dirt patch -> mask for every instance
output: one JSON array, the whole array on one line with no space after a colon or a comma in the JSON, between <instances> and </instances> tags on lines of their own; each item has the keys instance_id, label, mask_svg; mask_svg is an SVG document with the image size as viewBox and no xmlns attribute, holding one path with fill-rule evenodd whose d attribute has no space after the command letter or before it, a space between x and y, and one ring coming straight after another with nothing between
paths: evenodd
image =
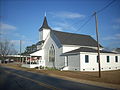
<instances>
[{"instance_id":1,"label":"dirt patch","mask_svg":"<svg viewBox=\"0 0 120 90\"><path fill-rule=\"evenodd\" d=\"M42 70L37 72L40 72L48 74L53 74L57 75L64 76L77 79L81 79L93 81L102 82L107 83L116 84L120 85L120 70L112 71L104 71L100 74L102 74L102 76L100 79L98 76L98 72L86 72L72 71L54 71L53 71Z\"/></svg>"},{"instance_id":2,"label":"dirt patch","mask_svg":"<svg viewBox=\"0 0 120 90\"><path fill-rule=\"evenodd\" d=\"M22 68L19 64L2 64L2 65L10 67L17 69L30 71L34 72L41 73L48 75L53 75L54 74L55 75L68 77L76 79L80 79L93 81L100 82L108 83L120 85L120 70L110 71L102 71L101 73L102 77L100 79L98 76L98 72L87 72L73 71L65 71L51 70L39 70L26 68Z\"/></svg>"}]
</instances>

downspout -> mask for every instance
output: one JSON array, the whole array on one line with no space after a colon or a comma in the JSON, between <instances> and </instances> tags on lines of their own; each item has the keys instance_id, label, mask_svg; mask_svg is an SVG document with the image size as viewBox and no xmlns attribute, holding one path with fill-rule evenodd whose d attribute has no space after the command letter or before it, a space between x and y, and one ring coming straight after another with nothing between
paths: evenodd
<instances>
[{"instance_id":1,"label":"downspout","mask_svg":"<svg viewBox=\"0 0 120 90\"><path fill-rule=\"evenodd\" d=\"M80 56L80 52L79 55L79 71L81 71L80 68L81 70L80 65L81 67Z\"/></svg>"},{"instance_id":2,"label":"downspout","mask_svg":"<svg viewBox=\"0 0 120 90\"><path fill-rule=\"evenodd\" d=\"M31 55L30 57L30 68L31 66Z\"/></svg>"}]
</instances>

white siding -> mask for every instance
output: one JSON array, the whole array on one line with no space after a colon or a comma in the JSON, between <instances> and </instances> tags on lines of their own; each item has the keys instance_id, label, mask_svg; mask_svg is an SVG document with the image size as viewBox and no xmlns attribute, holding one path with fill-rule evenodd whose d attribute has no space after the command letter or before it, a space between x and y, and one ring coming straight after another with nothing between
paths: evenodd
<instances>
[{"instance_id":1,"label":"white siding","mask_svg":"<svg viewBox=\"0 0 120 90\"><path fill-rule=\"evenodd\" d=\"M39 32L39 40L41 41L46 39L50 31L50 29L43 29L43 30Z\"/></svg>"},{"instance_id":2,"label":"white siding","mask_svg":"<svg viewBox=\"0 0 120 90\"><path fill-rule=\"evenodd\" d=\"M50 32L50 29L44 29L43 32L43 40L45 40Z\"/></svg>"},{"instance_id":3,"label":"white siding","mask_svg":"<svg viewBox=\"0 0 120 90\"><path fill-rule=\"evenodd\" d=\"M53 43L55 50L55 67L58 69L63 67L64 65L64 57L60 56L62 53L62 48L58 48L57 46L50 36L47 37L49 38L47 38L45 43L44 44L44 48L43 46L44 51L45 55L44 53L45 66L48 67L53 67L53 63L51 62L49 62L49 49L52 45Z\"/></svg>"},{"instance_id":4,"label":"white siding","mask_svg":"<svg viewBox=\"0 0 120 90\"><path fill-rule=\"evenodd\" d=\"M101 69L102 71L109 70L115 70L120 69L120 55L116 54L101 54L100 57ZM80 59L81 67L81 71L98 71L97 55L97 54L98 53L84 53L80 54ZM85 55L89 55L89 63L85 63ZM107 62L107 58L105 57L110 56L110 62ZM115 56L118 56L118 62L115 62Z\"/></svg>"},{"instance_id":5,"label":"white siding","mask_svg":"<svg viewBox=\"0 0 120 90\"><path fill-rule=\"evenodd\" d=\"M39 31L39 41L42 41L43 37L43 31Z\"/></svg>"}]
</instances>

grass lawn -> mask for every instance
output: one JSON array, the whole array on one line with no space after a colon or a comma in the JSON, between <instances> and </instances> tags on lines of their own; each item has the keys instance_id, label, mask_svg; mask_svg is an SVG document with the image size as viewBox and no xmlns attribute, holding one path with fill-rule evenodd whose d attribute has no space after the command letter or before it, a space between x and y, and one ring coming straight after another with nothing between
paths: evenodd
<instances>
[{"instance_id":1,"label":"grass lawn","mask_svg":"<svg viewBox=\"0 0 120 90\"><path fill-rule=\"evenodd\" d=\"M34 72L41 73L48 75L56 75L68 77L78 79L88 80L93 81L101 82L115 84L120 85L120 70L108 71L102 71L101 75L103 76L100 78L98 76L98 72L87 72L73 71L65 71L51 70L39 70L33 69L23 68L19 66L21 65L13 64L0 64L2 65L11 67L17 69L25 70Z\"/></svg>"}]
</instances>

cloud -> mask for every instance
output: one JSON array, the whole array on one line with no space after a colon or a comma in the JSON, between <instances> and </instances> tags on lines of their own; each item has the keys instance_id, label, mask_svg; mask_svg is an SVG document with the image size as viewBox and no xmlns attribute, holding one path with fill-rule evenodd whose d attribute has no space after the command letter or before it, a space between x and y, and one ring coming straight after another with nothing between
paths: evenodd
<instances>
[{"instance_id":1,"label":"cloud","mask_svg":"<svg viewBox=\"0 0 120 90\"><path fill-rule=\"evenodd\" d=\"M14 44L19 46L20 44L20 40L11 40L10 42Z\"/></svg>"},{"instance_id":2,"label":"cloud","mask_svg":"<svg viewBox=\"0 0 120 90\"><path fill-rule=\"evenodd\" d=\"M74 27L69 23L65 21L63 22L57 22L53 23L55 24L55 28L54 26L53 29L61 31L75 31L77 29Z\"/></svg>"},{"instance_id":3,"label":"cloud","mask_svg":"<svg viewBox=\"0 0 120 90\"><path fill-rule=\"evenodd\" d=\"M115 34L107 37L105 37L101 39L103 44L108 43L106 44L107 46L107 47L111 48L115 48L120 47L120 34Z\"/></svg>"},{"instance_id":4,"label":"cloud","mask_svg":"<svg viewBox=\"0 0 120 90\"><path fill-rule=\"evenodd\" d=\"M114 35L103 38L103 40L120 40L120 34L116 34Z\"/></svg>"},{"instance_id":5,"label":"cloud","mask_svg":"<svg viewBox=\"0 0 120 90\"><path fill-rule=\"evenodd\" d=\"M28 38L24 35L22 35L18 33L14 33L14 37L15 37L19 38L23 40L27 39Z\"/></svg>"},{"instance_id":6,"label":"cloud","mask_svg":"<svg viewBox=\"0 0 120 90\"><path fill-rule=\"evenodd\" d=\"M115 30L119 30L120 28L120 18L116 18L118 19L114 19L113 22L112 28Z\"/></svg>"},{"instance_id":7,"label":"cloud","mask_svg":"<svg viewBox=\"0 0 120 90\"><path fill-rule=\"evenodd\" d=\"M17 51L19 51L20 45L20 40L22 40L22 50L23 52L25 48L27 45L31 45L34 43L32 42L36 40L30 40L30 38L28 38L22 33L17 32L20 30L16 28L18 27L12 26L14 25L6 24L1 22L0 24L0 28L1 40L4 40L2 41L7 40L8 40L13 44Z\"/></svg>"},{"instance_id":8,"label":"cloud","mask_svg":"<svg viewBox=\"0 0 120 90\"><path fill-rule=\"evenodd\" d=\"M2 23L1 21L0 26L0 34L4 36L9 38L9 36L13 35L11 36L15 38L26 39L26 36L22 35L19 33L18 33L16 29L18 29L14 26L9 24Z\"/></svg>"},{"instance_id":9,"label":"cloud","mask_svg":"<svg viewBox=\"0 0 120 90\"><path fill-rule=\"evenodd\" d=\"M59 27L53 27L55 31L56 30L63 31L63 28Z\"/></svg>"},{"instance_id":10,"label":"cloud","mask_svg":"<svg viewBox=\"0 0 120 90\"><path fill-rule=\"evenodd\" d=\"M29 44L33 44L33 42L26 40L21 40L21 44L24 45ZM20 46L20 40L10 40L10 42L18 46Z\"/></svg>"},{"instance_id":11,"label":"cloud","mask_svg":"<svg viewBox=\"0 0 120 90\"><path fill-rule=\"evenodd\" d=\"M8 24L7 24L0 22L0 34L3 35L8 35L9 33L13 33L17 28L15 26Z\"/></svg>"},{"instance_id":12,"label":"cloud","mask_svg":"<svg viewBox=\"0 0 120 90\"><path fill-rule=\"evenodd\" d=\"M33 44L34 43L30 40L21 40L21 49L22 49L21 52L24 52L27 44L27 46L28 46ZM17 51L19 51L20 49L20 40L10 40L10 41L14 46Z\"/></svg>"},{"instance_id":13,"label":"cloud","mask_svg":"<svg viewBox=\"0 0 120 90\"><path fill-rule=\"evenodd\" d=\"M113 21L116 23L120 23L120 18L118 18Z\"/></svg>"},{"instance_id":14,"label":"cloud","mask_svg":"<svg viewBox=\"0 0 120 90\"><path fill-rule=\"evenodd\" d=\"M120 25L119 24L115 24L111 26L113 27L112 28L116 30L120 29Z\"/></svg>"},{"instance_id":15,"label":"cloud","mask_svg":"<svg viewBox=\"0 0 120 90\"><path fill-rule=\"evenodd\" d=\"M0 29L3 30L16 30L16 27L12 25L1 23L0 24Z\"/></svg>"},{"instance_id":16,"label":"cloud","mask_svg":"<svg viewBox=\"0 0 120 90\"><path fill-rule=\"evenodd\" d=\"M86 16L84 15L79 13L69 12L55 12L57 13L53 12L50 12L50 14L55 16L58 17L70 19L83 18Z\"/></svg>"}]
</instances>

